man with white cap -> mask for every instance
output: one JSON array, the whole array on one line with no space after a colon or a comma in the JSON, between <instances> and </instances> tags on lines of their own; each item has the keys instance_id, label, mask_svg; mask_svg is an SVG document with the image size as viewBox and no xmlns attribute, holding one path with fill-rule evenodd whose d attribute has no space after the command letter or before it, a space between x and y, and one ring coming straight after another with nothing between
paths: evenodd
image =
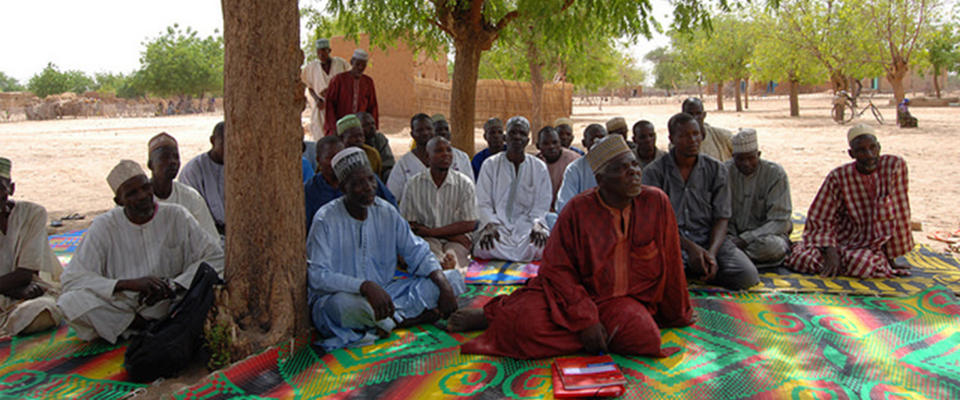
<instances>
[{"instance_id":1,"label":"man with white cap","mask_svg":"<svg viewBox=\"0 0 960 400\"><path fill-rule=\"evenodd\" d=\"M548 241L539 275L513 294L494 298L482 309L464 309L453 314L446 329L450 331L487 330L481 335L461 346L463 354L484 354L527 359L553 357L585 351L590 354L610 351L618 354L662 357L672 353L661 347L660 328L688 326L694 321L681 259L679 237L669 198L657 188L641 185L642 172L635 155L620 135L610 135L599 142L585 155L600 185L574 197L562 213Z\"/></svg>"},{"instance_id":2,"label":"man with white cap","mask_svg":"<svg viewBox=\"0 0 960 400\"><path fill-rule=\"evenodd\" d=\"M673 116L668 122L669 139L673 147L668 155L663 157L644 168L643 183L663 190L670 199L677 221L688 280L699 279L706 283L735 290L745 289L758 283L759 279L756 267L746 254L727 238L727 226L732 214L728 169L718 160L700 153L702 135L698 121L691 114L681 113Z\"/></svg>"},{"instance_id":3,"label":"man with white cap","mask_svg":"<svg viewBox=\"0 0 960 400\"><path fill-rule=\"evenodd\" d=\"M324 136L325 100L329 83L337 75L350 69L350 64L342 58L331 56L330 39L322 38L315 41L315 47L318 60L312 61L306 64L301 73L301 78L306 86L313 104L309 130L315 142Z\"/></svg>"},{"instance_id":4,"label":"man with white cap","mask_svg":"<svg viewBox=\"0 0 960 400\"><path fill-rule=\"evenodd\" d=\"M530 139L530 124L526 118L517 115L506 122L507 140L506 150L488 158L483 164L476 186L480 218L473 253L475 258L503 260L517 262L527 262L541 259L543 251L549 232L545 219L552 203L552 192L550 176L545 163L534 156L526 153L525 149Z\"/></svg>"},{"instance_id":5,"label":"man with white cap","mask_svg":"<svg viewBox=\"0 0 960 400\"><path fill-rule=\"evenodd\" d=\"M729 184L731 191L732 215L727 226L727 237L751 259L758 268L781 266L789 251L789 238L793 225L791 221L792 205L788 178L784 170L779 164L760 158L761 153L758 149L756 130L748 128L741 128L738 134L732 138L733 158L724 163L729 173Z\"/></svg>"},{"instance_id":6,"label":"man with white cap","mask_svg":"<svg viewBox=\"0 0 960 400\"><path fill-rule=\"evenodd\" d=\"M618 135L622 136L629 147L632 150L636 148L636 144L628 140L628 126L624 117L615 117L608 120L605 125L608 135Z\"/></svg>"},{"instance_id":7,"label":"man with white cap","mask_svg":"<svg viewBox=\"0 0 960 400\"><path fill-rule=\"evenodd\" d=\"M121 336L145 329L150 321L160 320L167 316L172 303L185 294L201 264L207 263L221 275L223 270L223 253L219 245L181 205L156 203L152 185L140 165L130 160L123 160L108 174L107 181L115 195L114 201L119 206L95 218L62 276L63 288L58 304L79 339L92 340L99 337L114 344Z\"/></svg>"},{"instance_id":8,"label":"man with white cap","mask_svg":"<svg viewBox=\"0 0 960 400\"><path fill-rule=\"evenodd\" d=\"M863 278L887 278L910 274L908 265L898 264L895 259L913 250L914 243L910 228L910 207L908 193L908 172L906 162L899 156L880 153L881 148L873 128L861 123L849 129L847 136L849 146L848 155L856 161L838 167L828 174L809 209L802 241L795 244L785 264L798 272L817 273L827 278L839 275Z\"/></svg>"},{"instance_id":9,"label":"man with white cap","mask_svg":"<svg viewBox=\"0 0 960 400\"><path fill-rule=\"evenodd\" d=\"M341 73L333 77L327 88L324 127L324 131L326 135L336 134L336 123L343 117L349 114L355 114L362 111L370 114L376 122L377 129L379 126L379 116L377 98L373 79L364 73L370 55L362 49L355 49L350 62L352 67L349 71Z\"/></svg>"},{"instance_id":10,"label":"man with white cap","mask_svg":"<svg viewBox=\"0 0 960 400\"><path fill-rule=\"evenodd\" d=\"M62 318L56 304L56 290L38 274L44 271L45 277L54 281L59 280L62 268L49 244L46 231L47 213L44 207L30 202L11 200L16 188L11 176L12 161L0 156L0 336L34 333L58 325Z\"/></svg>"},{"instance_id":11,"label":"man with white cap","mask_svg":"<svg viewBox=\"0 0 960 400\"><path fill-rule=\"evenodd\" d=\"M187 209L205 231L219 242L220 236L204 199L195 189L183 183L174 181L179 171L180 165L180 159L178 147L178 143L175 138L165 132L161 132L152 138L148 143L148 161L147 165L152 175L151 182L156 200L161 203L167 203L178 204Z\"/></svg>"},{"instance_id":12,"label":"man with white cap","mask_svg":"<svg viewBox=\"0 0 960 400\"><path fill-rule=\"evenodd\" d=\"M318 344L327 350L366 345L396 329L435 321L449 316L457 307L456 297L466 290L462 275L455 270L443 271L428 244L414 234L407 223L393 206L375 195L376 179L362 150L348 147L334 157L332 164L344 196L325 205L316 213L307 238L308 278L308 298L312 321L323 339ZM411 277L394 281L398 256L403 257Z\"/></svg>"}]
</instances>

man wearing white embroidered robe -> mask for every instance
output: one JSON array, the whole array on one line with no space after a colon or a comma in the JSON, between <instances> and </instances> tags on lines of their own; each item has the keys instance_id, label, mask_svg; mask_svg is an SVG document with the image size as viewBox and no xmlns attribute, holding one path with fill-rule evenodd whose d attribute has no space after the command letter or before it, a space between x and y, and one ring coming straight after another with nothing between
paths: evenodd
<instances>
[{"instance_id":1,"label":"man wearing white embroidered robe","mask_svg":"<svg viewBox=\"0 0 960 400\"><path fill-rule=\"evenodd\" d=\"M223 252L217 243L181 205L156 203L150 181L137 162L123 159L110 173L107 180L116 195L115 202L120 205L95 219L62 276L63 288L58 304L77 336L84 341L99 337L113 344L123 335L147 328L148 322L166 317L173 302L186 293L199 266L206 262L222 275L223 265Z\"/></svg>"},{"instance_id":2,"label":"man wearing white embroidered robe","mask_svg":"<svg viewBox=\"0 0 960 400\"><path fill-rule=\"evenodd\" d=\"M524 117L513 117L506 123L507 137L507 149L487 159L481 169L477 184L478 205L480 212L479 230L475 239L473 254L475 258L527 262L540 259L549 231L545 224L545 218L552 201L552 190L550 176L545 163L524 151L529 142L530 124Z\"/></svg>"}]
</instances>

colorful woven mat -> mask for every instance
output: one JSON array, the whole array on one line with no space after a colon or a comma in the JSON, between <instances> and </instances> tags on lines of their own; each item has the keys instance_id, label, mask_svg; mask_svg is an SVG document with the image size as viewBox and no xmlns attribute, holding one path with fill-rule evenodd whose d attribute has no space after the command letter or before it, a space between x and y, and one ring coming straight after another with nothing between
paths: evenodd
<instances>
[{"instance_id":1,"label":"colorful woven mat","mask_svg":"<svg viewBox=\"0 0 960 400\"><path fill-rule=\"evenodd\" d=\"M695 295L693 300L700 319L695 326L663 331L663 342L684 349L665 359L613 356L629 379L623 399L660 399L823 398L846 399L873 398L960 398L960 304L949 289L939 287L905 298L850 297L819 294L757 293L722 294L718 296ZM277 398L368 399L551 399L550 359L529 361L459 354L459 345L478 334L448 334L432 325L394 332L390 337L368 347L340 350L319 356L302 337L211 375L200 383L173 395L177 399ZM512 291L514 287L474 290L465 303L482 304L493 295Z\"/></svg>"},{"instance_id":2,"label":"colorful woven mat","mask_svg":"<svg viewBox=\"0 0 960 400\"><path fill-rule=\"evenodd\" d=\"M466 284L479 285L522 285L528 279L536 276L540 265L540 261L535 261L528 263L520 263L498 260L473 260L468 267L465 277Z\"/></svg>"},{"instance_id":3,"label":"colorful woven mat","mask_svg":"<svg viewBox=\"0 0 960 400\"><path fill-rule=\"evenodd\" d=\"M122 366L126 345L112 345L102 340L87 342L79 340L67 326L63 325L58 330L51 330L30 336L0 338L0 399L61 399L65 398L88 399L119 399L132 393L144 385L125 382L127 374Z\"/></svg>"},{"instance_id":4,"label":"colorful woven mat","mask_svg":"<svg viewBox=\"0 0 960 400\"><path fill-rule=\"evenodd\" d=\"M63 266L67 265L75 252L86 230L85 229L58 235L50 236L49 239L50 244L58 258Z\"/></svg>"}]
</instances>

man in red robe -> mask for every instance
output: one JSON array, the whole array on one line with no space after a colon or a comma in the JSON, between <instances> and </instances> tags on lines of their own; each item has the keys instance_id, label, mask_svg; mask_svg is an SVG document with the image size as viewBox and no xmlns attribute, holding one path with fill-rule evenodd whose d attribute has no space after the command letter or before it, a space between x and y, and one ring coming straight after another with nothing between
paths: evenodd
<instances>
[{"instance_id":1,"label":"man in red robe","mask_svg":"<svg viewBox=\"0 0 960 400\"><path fill-rule=\"evenodd\" d=\"M375 120L377 128L379 128L379 118L377 98L373 79L364 73L369 57L368 53L361 49L356 49L351 59L351 70L337 75L331 80L327 88L327 93L325 110L324 131L326 136L337 134L336 122L344 116L361 112L369 113Z\"/></svg>"},{"instance_id":2,"label":"man in red robe","mask_svg":"<svg viewBox=\"0 0 960 400\"><path fill-rule=\"evenodd\" d=\"M594 145L586 157L597 178L598 186L574 197L563 209L547 243L539 275L513 294L495 298L482 309L460 310L450 317L448 327L450 331L486 330L482 335L464 344L460 351L465 354L484 354L526 359L554 357L584 351L593 354L601 352L659 357L669 355L661 349L660 327L686 327L694 322L683 269L677 225L668 196L657 188L641 185L641 167L621 135L611 135Z\"/></svg>"}]
</instances>

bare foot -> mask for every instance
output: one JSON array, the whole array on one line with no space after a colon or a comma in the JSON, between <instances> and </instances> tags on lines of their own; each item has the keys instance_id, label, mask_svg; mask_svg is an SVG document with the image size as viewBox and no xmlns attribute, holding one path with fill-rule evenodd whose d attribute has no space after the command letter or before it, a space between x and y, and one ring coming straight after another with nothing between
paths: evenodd
<instances>
[{"instance_id":1,"label":"bare foot","mask_svg":"<svg viewBox=\"0 0 960 400\"><path fill-rule=\"evenodd\" d=\"M388 332L378 327L377 329L376 327L376 335L381 339L385 339L389 337L390 336L390 332Z\"/></svg>"},{"instance_id":2,"label":"bare foot","mask_svg":"<svg viewBox=\"0 0 960 400\"><path fill-rule=\"evenodd\" d=\"M486 319L482 308L473 308L471 309L461 309L453 313L449 318L447 324L447 331L452 332L462 332L482 330L486 329L489 325L489 323Z\"/></svg>"},{"instance_id":3,"label":"bare foot","mask_svg":"<svg viewBox=\"0 0 960 400\"><path fill-rule=\"evenodd\" d=\"M444 257L440 262L440 264L443 270L449 270L453 269L457 266L457 262L455 256L450 253L446 253Z\"/></svg>"},{"instance_id":4,"label":"bare foot","mask_svg":"<svg viewBox=\"0 0 960 400\"><path fill-rule=\"evenodd\" d=\"M432 324L440 319L440 313L436 310L431 309L425 311L417 317L413 318L407 319L397 325L395 329L403 329L412 327L417 325L426 324Z\"/></svg>"}]
</instances>

